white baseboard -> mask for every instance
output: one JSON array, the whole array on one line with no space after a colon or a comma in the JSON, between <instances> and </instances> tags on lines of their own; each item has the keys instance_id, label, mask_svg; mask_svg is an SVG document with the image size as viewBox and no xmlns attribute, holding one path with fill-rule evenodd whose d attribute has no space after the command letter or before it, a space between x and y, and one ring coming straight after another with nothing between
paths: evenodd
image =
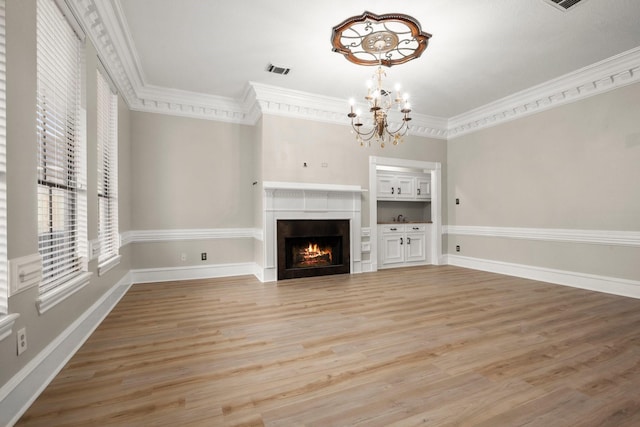
<instances>
[{"instance_id":1,"label":"white baseboard","mask_svg":"<svg viewBox=\"0 0 640 427\"><path fill-rule=\"evenodd\" d=\"M255 275L260 278L256 273L258 268L255 263L248 262L246 263L241 263L195 266L159 268L136 269L131 271L133 283L146 283L201 279L247 275Z\"/></svg>"},{"instance_id":2,"label":"white baseboard","mask_svg":"<svg viewBox=\"0 0 640 427\"><path fill-rule=\"evenodd\" d=\"M595 291L640 299L640 281L631 280L560 270L527 265L454 255L449 254L444 257L446 264L490 272L514 276Z\"/></svg>"},{"instance_id":3,"label":"white baseboard","mask_svg":"<svg viewBox=\"0 0 640 427\"><path fill-rule=\"evenodd\" d=\"M19 419L45 388L54 378L126 293L131 285L131 277L129 272L119 281L28 363L0 388L0 425L11 426L16 423Z\"/></svg>"}]
</instances>

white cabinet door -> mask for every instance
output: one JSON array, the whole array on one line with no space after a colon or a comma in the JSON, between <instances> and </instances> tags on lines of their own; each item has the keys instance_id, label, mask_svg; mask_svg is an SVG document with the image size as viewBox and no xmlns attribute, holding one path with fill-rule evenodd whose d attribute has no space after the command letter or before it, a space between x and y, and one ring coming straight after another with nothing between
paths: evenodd
<instances>
[{"instance_id":1,"label":"white cabinet door","mask_svg":"<svg viewBox=\"0 0 640 427\"><path fill-rule=\"evenodd\" d=\"M376 193L378 199L395 199L395 195L396 191L395 184L396 180L395 176L389 175L377 175L376 181L377 183L377 188Z\"/></svg>"},{"instance_id":2,"label":"white cabinet door","mask_svg":"<svg viewBox=\"0 0 640 427\"><path fill-rule=\"evenodd\" d=\"M430 179L422 178L416 178L416 199L421 200L431 200L431 183Z\"/></svg>"},{"instance_id":3,"label":"white cabinet door","mask_svg":"<svg viewBox=\"0 0 640 427\"><path fill-rule=\"evenodd\" d=\"M405 248L406 254L405 258L406 262L422 262L426 260L425 232L411 232L406 234Z\"/></svg>"},{"instance_id":4,"label":"white cabinet door","mask_svg":"<svg viewBox=\"0 0 640 427\"><path fill-rule=\"evenodd\" d=\"M415 179L412 177L406 177L398 176L397 179L396 195L396 199L415 199L414 188L414 183Z\"/></svg>"},{"instance_id":5,"label":"white cabinet door","mask_svg":"<svg viewBox=\"0 0 640 427\"><path fill-rule=\"evenodd\" d=\"M381 240L382 244L382 265L386 265L404 263L405 259L404 254L404 238L402 233L395 233L383 235Z\"/></svg>"},{"instance_id":6,"label":"white cabinet door","mask_svg":"<svg viewBox=\"0 0 640 427\"><path fill-rule=\"evenodd\" d=\"M426 233L427 228L427 224L386 224L378 226L378 267L383 268L400 267L406 265L412 265L425 264L427 260L427 245L428 237Z\"/></svg>"}]
</instances>

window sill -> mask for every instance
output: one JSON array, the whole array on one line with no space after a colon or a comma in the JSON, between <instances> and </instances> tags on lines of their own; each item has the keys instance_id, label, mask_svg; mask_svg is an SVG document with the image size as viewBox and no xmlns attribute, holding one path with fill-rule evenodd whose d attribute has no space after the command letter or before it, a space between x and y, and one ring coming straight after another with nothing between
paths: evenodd
<instances>
[{"instance_id":1,"label":"window sill","mask_svg":"<svg viewBox=\"0 0 640 427\"><path fill-rule=\"evenodd\" d=\"M6 338L12 334L12 329L16 319L20 316L16 313L11 313L13 314L0 315L0 341Z\"/></svg>"},{"instance_id":2,"label":"window sill","mask_svg":"<svg viewBox=\"0 0 640 427\"><path fill-rule=\"evenodd\" d=\"M81 289L89 283L92 273L84 272L76 276L72 279L52 290L39 296L36 303L39 314L43 314L44 313L73 294Z\"/></svg>"},{"instance_id":3,"label":"window sill","mask_svg":"<svg viewBox=\"0 0 640 427\"><path fill-rule=\"evenodd\" d=\"M121 255L116 255L103 262L98 265L98 276L102 276L115 267L119 264L122 257Z\"/></svg>"}]
</instances>

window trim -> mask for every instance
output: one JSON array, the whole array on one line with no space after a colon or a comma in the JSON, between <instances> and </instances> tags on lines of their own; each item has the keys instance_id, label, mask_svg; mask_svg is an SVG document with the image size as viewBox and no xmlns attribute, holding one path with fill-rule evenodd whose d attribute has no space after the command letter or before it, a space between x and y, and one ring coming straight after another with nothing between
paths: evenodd
<instances>
[{"instance_id":1,"label":"window trim","mask_svg":"<svg viewBox=\"0 0 640 427\"><path fill-rule=\"evenodd\" d=\"M37 0L37 8L38 120L37 124L38 134L38 209L50 209L47 213L38 212L38 252L43 258L43 269L49 253L57 254L52 260L60 262L62 274L55 273L56 265L51 265L52 273L46 283L41 282L38 287L39 295L36 301L38 312L42 314L88 284L92 275L88 270L86 157L86 110L83 106L84 101L85 69L85 45L82 34L78 33L81 28L64 0ZM51 72L43 73L53 57L64 57L65 49L76 50L78 56L60 64L74 75L75 95L62 101L72 100L74 109L71 115L63 110L48 110L42 89L49 86L55 90L60 89L58 83L66 81L58 75L66 72L54 67ZM53 175L49 175L47 144L45 138L49 135L55 136L50 149L54 168ZM63 226L55 229L63 236L59 244L53 241L55 235L53 225L55 220L62 221ZM47 37L48 31L54 31L62 36L52 44L42 45L40 41L47 42L55 40ZM56 191L61 193L58 200L60 212L56 213L51 198ZM48 205L40 200L41 195L50 197ZM52 122L39 122L49 118L50 112L54 113ZM41 239L46 239L48 234L52 240L48 243L42 243ZM65 28L60 21L66 21L69 27ZM67 223L70 219L74 222L70 228ZM64 258L67 250L71 258ZM74 40L75 46L68 41ZM73 116L72 122L67 121Z\"/></svg>"},{"instance_id":2,"label":"window trim","mask_svg":"<svg viewBox=\"0 0 640 427\"><path fill-rule=\"evenodd\" d=\"M7 206L6 177L6 59L6 4L5 0L0 0L0 118L0 341L11 335L15 320L20 316L16 313L11 314L8 312L9 292L8 267L7 246Z\"/></svg>"}]
</instances>

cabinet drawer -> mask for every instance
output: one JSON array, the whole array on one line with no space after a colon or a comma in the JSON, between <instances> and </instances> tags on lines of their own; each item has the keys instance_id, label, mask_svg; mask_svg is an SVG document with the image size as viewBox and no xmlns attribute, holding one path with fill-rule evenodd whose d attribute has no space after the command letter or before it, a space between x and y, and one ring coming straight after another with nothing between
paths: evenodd
<instances>
[{"instance_id":1,"label":"cabinet drawer","mask_svg":"<svg viewBox=\"0 0 640 427\"><path fill-rule=\"evenodd\" d=\"M395 225L391 224L389 225L382 225L381 228L382 233L391 233L404 232L405 230L405 225Z\"/></svg>"},{"instance_id":2,"label":"cabinet drawer","mask_svg":"<svg viewBox=\"0 0 640 427\"><path fill-rule=\"evenodd\" d=\"M424 232L426 229L426 225L424 224L410 224L405 226L407 227L405 228L406 232Z\"/></svg>"}]
</instances>

